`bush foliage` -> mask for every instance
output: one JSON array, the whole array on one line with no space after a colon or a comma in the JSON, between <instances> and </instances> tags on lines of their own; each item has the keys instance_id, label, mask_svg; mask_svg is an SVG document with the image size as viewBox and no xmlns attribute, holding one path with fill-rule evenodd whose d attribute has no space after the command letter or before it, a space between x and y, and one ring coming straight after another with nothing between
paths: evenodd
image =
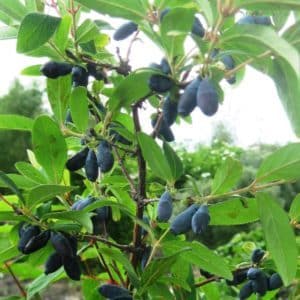
<instances>
[{"instance_id":1,"label":"bush foliage","mask_svg":"<svg viewBox=\"0 0 300 300\"><path fill-rule=\"evenodd\" d=\"M300 134L300 111L299 0L185 0L109 0L60 0L54 1L28 0L0 1L1 39L16 38L18 53L34 57L48 57L45 65L32 65L21 71L23 75L44 76L52 116L40 115L34 119L18 115L0 115L0 128L31 133L32 148L28 153L29 162L16 162L16 174L0 172L1 186L10 189L11 193L0 195L0 260L2 271L12 274L21 294L10 299L39 299L44 288L63 278L79 281L84 299L245 299L252 297L295 299L299 296L299 241L296 237L300 216L299 194L294 199L286 212L268 188L288 184L300 180L300 143L294 143L281 147L263 159L251 181L241 185L243 167L236 149L224 156L211 155L217 159L216 163L196 166L196 172L207 167L213 176L201 190L198 185L200 178L189 176L188 161L182 160L171 143L177 137L171 126L188 118L194 109L201 109L204 118L215 115L225 99L220 82L225 78L226 84L237 85L242 80L246 66L251 66L273 79L282 103L296 134ZM233 256L229 246L214 252L202 242L202 237L212 226L244 225L258 223L264 237L249 236L247 255ZM161 50L161 57L153 57L153 64L133 71L131 50L137 40L146 38ZM128 39L126 55L119 48L116 54L108 50L110 24L104 21L103 15L124 19L124 24L114 32L113 38L121 43ZM151 118L152 132L145 132L140 116L140 110L151 105L156 111ZM266 247L255 251L255 239ZM32 279L25 285L20 282L24 279Z\"/></svg>"}]
</instances>

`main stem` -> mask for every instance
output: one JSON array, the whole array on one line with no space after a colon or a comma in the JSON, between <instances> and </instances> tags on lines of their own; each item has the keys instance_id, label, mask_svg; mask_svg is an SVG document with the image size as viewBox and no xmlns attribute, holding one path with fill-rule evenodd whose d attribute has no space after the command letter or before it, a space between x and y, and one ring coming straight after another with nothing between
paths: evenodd
<instances>
[{"instance_id":1,"label":"main stem","mask_svg":"<svg viewBox=\"0 0 300 300\"><path fill-rule=\"evenodd\" d=\"M142 154L141 148L137 144L137 149L138 175L139 178L136 199L136 219L143 219L143 214L144 208L143 201L146 197L146 163ZM135 249L139 249L142 243L141 232L141 226L137 223L135 223L133 233L133 244ZM141 132L141 128L138 111L139 107L136 103L132 108L135 131L136 133ZM131 261L134 268L136 268L139 260L139 254L140 253L136 252L132 254Z\"/></svg>"}]
</instances>

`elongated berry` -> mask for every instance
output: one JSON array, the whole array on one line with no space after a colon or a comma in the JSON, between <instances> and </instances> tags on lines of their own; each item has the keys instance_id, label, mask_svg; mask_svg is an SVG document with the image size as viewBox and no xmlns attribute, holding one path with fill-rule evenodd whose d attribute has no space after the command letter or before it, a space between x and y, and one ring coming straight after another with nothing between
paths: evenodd
<instances>
[{"instance_id":1,"label":"elongated berry","mask_svg":"<svg viewBox=\"0 0 300 300\"><path fill-rule=\"evenodd\" d=\"M98 168L97 159L96 155L93 149L89 149L89 150L85 163L85 168L86 176L90 181L94 182L97 180L99 172Z\"/></svg>"},{"instance_id":2,"label":"elongated berry","mask_svg":"<svg viewBox=\"0 0 300 300\"><path fill-rule=\"evenodd\" d=\"M59 255L64 256L74 256L72 247L67 237L60 233L56 233L52 232L51 235L51 242L54 248Z\"/></svg>"},{"instance_id":3,"label":"elongated berry","mask_svg":"<svg viewBox=\"0 0 300 300\"><path fill-rule=\"evenodd\" d=\"M111 147L107 141L101 141L98 146L97 149L97 163L99 167L101 172L104 173L109 172L112 168L114 164L114 156L113 156Z\"/></svg>"},{"instance_id":4,"label":"elongated berry","mask_svg":"<svg viewBox=\"0 0 300 300\"><path fill-rule=\"evenodd\" d=\"M253 16L249 15L247 16L245 16L238 20L237 23L237 24L242 25L255 24L255 18Z\"/></svg>"},{"instance_id":5,"label":"elongated berry","mask_svg":"<svg viewBox=\"0 0 300 300\"><path fill-rule=\"evenodd\" d=\"M87 70L84 68L80 66L74 66L72 69L72 82L74 87L82 86L85 87L88 85L88 78L89 74Z\"/></svg>"},{"instance_id":6,"label":"elongated berry","mask_svg":"<svg viewBox=\"0 0 300 300\"><path fill-rule=\"evenodd\" d=\"M126 39L128 37L136 31L137 31L138 27L138 26L136 23L132 22L127 22L118 28L115 32L113 36L114 40L118 41Z\"/></svg>"},{"instance_id":7,"label":"elongated berry","mask_svg":"<svg viewBox=\"0 0 300 300\"><path fill-rule=\"evenodd\" d=\"M76 171L84 167L85 163L89 150L86 146L84 149L77 153L69 159L68 160L66 164L66 168L70 171Z\"/></svg>"},{"instance_id":8,"label":"elongated berry","mask_svg":"<svg viewBox=\"0 0 300 300\"><path fill-rule=\"evenodd\" d=\"M226 280L226 283L229 285L238 285L242 283L247 280L247 273L248 269L238 269L233 272L232 271L233 279L231 280Z\"/></svg>"},{"instance_id":9,"label":"elongated berry","mask_svg":"<svg viewBox=\"0 0 300 300\"><path fill-rule=\"evenodd\" d=\"M283 286L283 282L279 274L277 273L275 273L271 275L268 279L268 290L274 290L279 288Z\"/></svg>"},{"instance_id":10,"label":"elongated berry","mask_svg":"<svg viewBox=\"0 0 300 300\"><path fill-rule=\"evenodd\" d=\"M56 252L53 252L48 258L45 264L45 271L44 271L46 275L52 273L56 271L63 265L62 260L62 256Z\"/></svg>"},{"instance_id":11,"label":"elongated berry","mask_svg":"<svg viewBox=\"0 0 300 300\"><path fill-rule=\"evenodd\" d=\"M250 297L253 293L252 281L248 281L247 283L243 285L239 293L239 298L240 300L244 300Z\"/></svg>"},{"instance_id":12,"label":"elongated berry","mask_svg":"<svg viewBox=\"0 0 300 300\"><path fill-rule=\"evenodd\" d=\"M25 246L23 252L25 254L29 254L34 252L46 246L47 243L50 238L50 231L48 230L46 230L31 238Z\"/></svg>"},{"instance_id":13,"label":"elongated berry","mask_svg":"<svg viewBox=\"0 0 300 300\"><path fill-rule=\"evenodd\" d=\"M100 286L98 290L101 295L107 298L114 299L115 299L118 297L126 297L130 296L130 292L126 289L120 286L112 284L102 284L104 285Z\"/></svg>"},{"instance_id":14,"label":"elongated berry","mask_svg":"<svg viewBox=\"0 0 300 300\"><path fill-rule=\"evenodd\" d=\"M104 71L102 69L98 68L96 64L90 63L88 63L87 66L87 70L89 75L93 76L96 80L103 80L105 83L107 80L106 75Z\"/></svg>"},{"instance_id":15,"label":"elongated berry","mask_svg":"<svg viewBox=\"0 0 300 300\"><path fill-rule=\"evenodd\" d=\"M144 270L148 261L149 258L152 250L151 246L147 246L143 252L141 262L141 266L142 270Z\"/></svg>"},{"instance_id":16,"label":"elongated berry","mask_svg":"<svg viewBox=\"0 0 300 300\"><path fill-rule=\"evenodd\" d=\"M161 75L152 75L149 80L148 84L151 90L156 92L159 93L164 93L168 91L173 87L174 83L172 79L168 77Z\"/></svg>"},{"instance_id":17,"label":"elongated berry","mask_svg":"<svg viewBox=\"0 0 300 300\"><path fill-rule=\"evenodd\" d=\"M62 258L64 269L69 278L73 280L79 281L81 275L80 260L78 256L65 256Z\"/></svg>"},{"instance_id":18,"label":"elongated berry","mask_svg":"<svg viewBox=\"0 0 300 300\"><path fill-rule=\"evenodd\" d=\"M196 212L193 216L192 219L192 229L195 234L200 234L206 231L209 223L210 221L210 217L208 209L206 205L202 205Z\"/></svg>"},{"instance_id":19,"label":"elongated berry","mask_svg":"<svg viewBox=\"0 0 300 300\"><path fill-rule=\"evenodd\" d=\"M72 65L68 63L60 62L50 61L48 62L42 66L40 70L43 75L49 78L55 79L61 76L67 75L71 73L72 69Z\"/></svg>"},{"instance_id":20,"label":"elongated berry","mask_svg":"<svg viewBox=\"0 0 300 300\"><path fill-rule=\"evenodd\" d=\"M252 286L253 292L259 294L260 296L264 296L268 290L268 278L266 274L262 272L262 274L260 274L260 276L255 279L252 280Z\"/></svg>"},{"instance_id":21,"label":"elongated berry","mask_svg":"<svg viewBox=\"0 0 300 300\"><path fill-rule=\"evenodd\" d=\"M177 110L177 105L178 105L175 99L173 99L168 95L165 99L164 101L162 110L163 114L163 118L169 127L170 126L175 122L178 113Z\"/></svg>"},{"instance_id":22,"label":"elongated berry","mask_svg":"<svg viewBox=\"0 0 300 300\"><path fill-rule=\"evenodd\" d=\"M159 68L163 73L167 74L167 75L171 73L171 68L166 58L163 58L160 63Z\"/></svg>"},{"instance_id":23,"label":"elongated berry","mask_svg":"<svg viewBox=\"0 0 300 300\"><path fill-rule=\"evenodd\" d=\"M192 30L191 30L193 34L202 38L203 38L205 34L205 30L200 20L196 17L195 17L192 28Z\"/></svg>"},{"instance_id":24,"label":"elongated berry","mask_svg":"<svg viewBox=\"0 0 300 300\"><path fill-rule=\"evenodd\" d=\"M271 18L268 16L254 16L255 24L262 25L268 25L266 26L272 25Z\"/></svg>"},{"instance_id":25,"label":"elongated berry","mask_svg":"<svg viewBox=\"0 0 300 300\"><path fill-rule=\"evenodd\" d=\"M199 83L199 87L197 93L197 104L200 109L205 115L210 116L214 115L217 112L219 104L217 91L213 83L210 79L204 79Z\"/></svg>"},{"instance_id":26,"label":"elongated berry","mask_svg":"<svg viewBox=\"0 0 300 300\"><path fill-rule=\"evenodd\" d=\"M172 215L173 207L172 197L168 191L165 191L161 196L158 203L157 210L157 217L158 221L163 222L167 222L171 216Z\"/></svg>"},{"instance_id":27,"label":"elongated berry","mask_svg":"<svg viewBox=\"0 0 300 300\"><path fill-rule=\"evenodd\" d=\"M160 121L158 131L158 137L163 138L165 141L170 142L174 141L175 138L174 137L173 133L171 129L167 124L163 118ZM152 127L155 128L158 120L158 116L156 115L154 115L151 120Z\"/></svg>"},{"instance_id":28,"label":"elongated berry","mask_svg":"<svg viewBox=\"0 0 300 300\"><path fill-rule=\"evenodd\" d=\"M254 250L253 251L251 255L251 258L252 262L256 264L260 262L263 257L265 253L266 252L261 249L256 249Z\"/></svg>"},{"instance_id":29,"label":"elongated berry","mask_svg":"<svg viewBox=\"0 0 300 300\"><path fill-rule=\"evenodd\" d=\"M29 226L25 226L19 231L20 233L20 239L18 244L18 248L20 252L24 253L26 246L31 239L36 236L40 234L40 228L37 226L27 225Z\"/></svg>"},{"instance_id":30,"label":"elongated berry","mask_svg":"<svg viewBox=\"0 0 300 300\"><path fill-rule=\"evenodd\" d=\"M188 116L195 108L197 104L197 93L201 79L202 78L198 77L192 81L185 89L183 94L180 97L177 110L178 110L178 114L184 117Z\"/></svg>"},{"instance_id":31,"label":"elongated berry","mask_svg":"<svg viewBox=\"0 0 300 300\"><path fill-rule=\"evenodd\" d=\"M70 208L73 210L81 210L88 206L89 205L93 202L94 202L94 198L90 197L86 197L88 198L81 199L73 203L72 207Z\"/></svg>"},{"instance_id":32,"label":"elongated berry","mask_svg":"<svg viewBox=\"0 0 300 300\"><path fill-rule=\"evenodd\" d=\"M193 204L185 210L175 217L171 224L171 230L175 235L182 234L188 232L191 228L191 223L193 215L195 214L199 207L199 205L195 204Z\"/></svg>"}]
</instances>

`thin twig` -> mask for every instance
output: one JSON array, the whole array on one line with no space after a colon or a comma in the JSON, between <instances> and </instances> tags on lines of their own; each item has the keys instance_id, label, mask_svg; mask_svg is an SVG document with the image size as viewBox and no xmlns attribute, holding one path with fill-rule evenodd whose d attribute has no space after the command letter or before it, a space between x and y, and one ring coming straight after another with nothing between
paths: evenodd
<instances>
[{"instance_id":1,"label":"thin twig","mask_svg":"<svg viewBox=\"0 0 300 300\"><path fill-rule=\"evenodd\" d=\"M137 189L136 191L135 185L130 175L125 167L124 162L120 155L118 151L114 146L113 149L116 156L120 166L123 174L126 178L130 186L132 197L135 198L137 194Z\"/></svg>"},{"instance_id":2,"label":"thin twig","mask_svg":"<svg viewBox=\"0 0 300 300\"><path fill-rule=\"evenodd\" d=\"M126 287L126 283L123 278L121 273L120 272L120 271L117 266L115 261L113 261L110 265L118 276L120 280L120 281L124 287L125 285Z\"/></svg>"},{"instance_id":3,"label":"thin twig","mask_svg":"<svg viewBox=\"0 0 300 300\"><path fill-rule=\"evenodd\" d=\"M126 56L125 61L127 61L128 63L132 49L134 43L137 39L138 33L139 35L139 30L137 30L130 42L129 45Z\"/></svg>"},{"instance_id":4,"label":"thin twig","mask_svg":"<svg viewBox=\"0 0 300 300\"><path fill-rule=\"evenodd\" d=\"M95 249L96 248L99 260L103 266L106 270L106 271L108 274L111 280L114 281L114 279L111 272L110 271L108 266L102 254L100 253L99 248L96 242L94 245Z\"/></svg>"},{"instance_id":5,"label":"thin twig","mask_svg":"<svg viewBox=\"0 0 300 300\"><path fill-rule=\"evenodd\" d=\"M26 297L27 295L27 294L21 283L7 262L4 263L4 264L7 269L13 278L13 279L21 293L22 297Z\"/></svg>"},{"instance_id":6,"label":"thin twig","mask_svg":"<svg viewBox=\"0 0 300 300\"><path fill-rule=\"evenodd\" d=\"M163 120L163 114L161 113L159 113L156 121L155 126L152 133L151 132L151 137L155 138L155 136L156 138L158 134L162 124Z\"/></svg>"},{"instance_id":7,"label":"thin twig","mask_svg":"<svg viewBox=\"0 0 300 300\"><path fill-rule=\"evenodd\" d=\"M213 276L213 277L208 278L205 280L195 284L194 287L198 288L199 287L203 286L211 282L212 282L216 281L220 279L221 278L217 276Z\"/></svg>"},{"instance_id":8,"label":"thin twig","mask_svg":"<svg viewBox=\"0 0 300 300\"><path fill-rule=\"evenodd\" d=\"M91 239L96 240L105 244L119 249L125 251L131 252L135 252L137 251L133 246L120 244L113 242L101 237L93 235L85 234L81 237L88 239Z\"/></svg>"}]
</instances>

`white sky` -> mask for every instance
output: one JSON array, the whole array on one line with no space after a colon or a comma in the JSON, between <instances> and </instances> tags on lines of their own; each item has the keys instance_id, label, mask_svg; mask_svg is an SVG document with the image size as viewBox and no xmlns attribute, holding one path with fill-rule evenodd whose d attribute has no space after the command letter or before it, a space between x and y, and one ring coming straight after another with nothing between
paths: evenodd
<instances>
[{"instance_id":1,"label":"white sky","mask_svg":"<svg viewBox=\"0 0 300 300\"><path fill-rule=\"evenodd\" d=\"M218 123L223 122L230 131L235 139L235 143L240 146L246 147L256 143L273 143L284 144L288 142L297 140L292 130L286 115L282 107L272 80L266 76L248 67L246 73L243 83L236 87L229 86L225 81L223 85L225 96L224 102L215 116L211 117L206 117L196 108L192 115L193 121L192 125L182 122L179 126L175 124L172 127L177 142L195 144L199 142L209 142L213 133L213 129ZM6 93L8 88L16 77L20 78L22 83L27 84L37 79L44 85L44 79L35 77L20 76L20 71L27 66L42 63L45 59L27 57L16 53L14 40L7 40L5 41L0 41L0 95ZM147 66L151 62L159 62L162 57L160 51L146 43L137 42L132 52L132 63L134 68ZM118 43L121 49L121 52L125 53L127 49L127 41ZM150 130L150 124L147 113L143 120L146 129ZM111 48L114 52L116 44L112 43ZM116 26L122 23L118 20L115 21Z\"/></svg>"}]
</instances>

